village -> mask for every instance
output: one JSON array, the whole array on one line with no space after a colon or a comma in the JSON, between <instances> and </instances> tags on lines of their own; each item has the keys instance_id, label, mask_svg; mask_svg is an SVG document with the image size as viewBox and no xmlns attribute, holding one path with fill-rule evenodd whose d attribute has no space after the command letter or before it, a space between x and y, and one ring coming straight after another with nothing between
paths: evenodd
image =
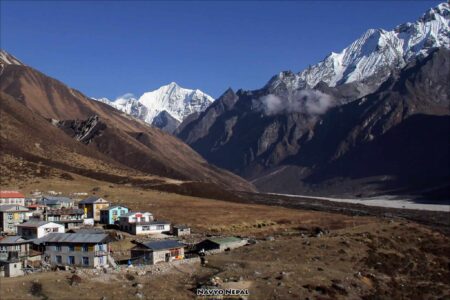
<instances>
[{"instance_id":1,"label":"village","mask_svg":"<svg viewBox=\"0 0 450 300\"><path fill-rule=\"evenodd\" d=\"M231 236L206 236L192 234L188 224L172 224L168 221L158 219L151 212L135 211L125 206L97 196L90 196L86 193L72 193L70 197L62 196L57 192L49 191L45 194L39 191L32 191L32 198L27 198L20 191L0 191L0 277L17 277L39 272L62 270L68 271L81 270L88 272L98 270L102 273L128 271L135 269L145 274L145 267L150 270L153 265L163 265L170 266L170 263L208 263L204 256L241 247L249 244L248 239ZM128 249L113 250L126 238L134 245Z\"/></svg>"}]
</instances>

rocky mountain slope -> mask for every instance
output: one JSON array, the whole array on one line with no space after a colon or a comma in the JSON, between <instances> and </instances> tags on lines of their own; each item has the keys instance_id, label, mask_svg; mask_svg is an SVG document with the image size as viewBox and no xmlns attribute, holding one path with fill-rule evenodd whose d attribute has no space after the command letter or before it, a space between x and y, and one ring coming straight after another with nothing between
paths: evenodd
<instances>
[{"instance_id":1,"label":"rocky mountain slope","mask_svg":"<svg viewBox=\"0 0 450 300\"><path fill-rule=\"evenodd\" d=\"M137 176L152 176L176 179L183 181L196 181L212 183L231 189L253 190L252 186L240 177L210 165L188 146L174 137L129 116L103 103L89 99L81 93L46 75L32 68L19 63L13 63L10 54L3 52L2 56L9 59L1 59L0 80L2 127L1 134L2 158L30 161L50 167L88 176L100 171L104 178L110 178L112 174L121 175L125 179L133 174Z\"/></svg>"},{"instance_id":2,"label":"rocky mountain slope","mask_svg":"<svg viewBox=\"0 0 450 300\"><path fill-rule=\"evenodd\" d=\"M184 119L193 113L198 113L204 111L214 100L212 97L197 89L193 90L183 88L174 82L153 91L145 93L138 99L128 95L118 98L113 102L106 98L95 99L112 106L117 109L165 131L172 133Z\"/></svg>"},{"instance_id":3,"label":"rocky mountain slope","mask_svg":"<svg viewBox=\"0 0 450 300\"><path fill-rule=\"evenodd\" d=\"M303 194L370 195L383 192L422 193L428 189L440 189L450 177L448 168L443 167L448 160L445 155L449 148L448 136L449 94L449 5L445 3L430 10L416 22L402 25L392 31L370 30L338 55L333 54L320 63L297 74L284 72L273 78L262 89L253 91L227 91L196 119L182 124L177 134L210 162L248 178L264 191ZM433 130L433 134L426 135L427 130Z\"/></svg>"}]
</instances>

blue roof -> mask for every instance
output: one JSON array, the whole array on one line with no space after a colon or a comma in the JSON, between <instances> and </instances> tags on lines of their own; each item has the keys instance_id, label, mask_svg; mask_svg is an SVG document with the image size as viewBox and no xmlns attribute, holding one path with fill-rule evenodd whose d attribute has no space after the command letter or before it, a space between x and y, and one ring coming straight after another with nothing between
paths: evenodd
<instances>
[{"instance_id":1,"label":"blue roof","mask_svg":"<svg viewBox=\"0 0 450 300\"><path fill-rule=\"evenodd\" d=\"M50 204L69 203L73 202L75 201L70 198L66 197L45 196L38 202L45 204Z\"/></svg>"},{"instance_id":2,"label":"blue roof","mask_svg":"<svg viewBox=\"0 0 450 300\"><path fill-rule=\"evenodd\" d=\"M176 240L162 240L158 241L151 241L143 243L140 243L147 248L154 250L162 250L176 248L184 247L184 244L183 244Z\"/></svg>"}]
</instances>

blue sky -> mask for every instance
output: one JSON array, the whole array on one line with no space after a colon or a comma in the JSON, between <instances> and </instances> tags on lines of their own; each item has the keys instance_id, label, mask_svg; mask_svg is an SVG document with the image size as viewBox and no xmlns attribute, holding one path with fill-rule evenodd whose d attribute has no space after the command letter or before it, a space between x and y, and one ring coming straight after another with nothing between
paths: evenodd
<instances>
[{"instance_id":1,"label":"blue sky","mask_svg":"<svg viewBox=\"0 0 450 300\"><path fill-rule=\"evenodd\" d=\"M338 52L370 28L390 29L403 22L414 21L429 8L437 5L440 1L329 1L325 2L301 1L263 1L210 1L168 1L164 2L146 1L16 1L1 1L1 47L29 65L78 89L89 96L114 98L129 92L138 95L174 81L187 88L198 88L218 98L229 86L235 89L254 89L262 87L273 75L283 70L300 71L304 68L319 61L332 51Z\"/></svg>"}]
</instances>

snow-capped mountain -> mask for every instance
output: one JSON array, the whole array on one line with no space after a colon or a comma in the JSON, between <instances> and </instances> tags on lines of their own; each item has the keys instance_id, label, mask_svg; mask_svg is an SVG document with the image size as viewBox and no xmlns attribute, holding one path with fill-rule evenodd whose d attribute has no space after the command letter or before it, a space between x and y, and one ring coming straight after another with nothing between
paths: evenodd
<instances>
[{"instance_id":1,"label":"snow-capped mountain","mask_svg":"<svg viewBox=\"0 0 450 300\"><path fill-rule=\"evenodd\" d=\"M0 50L0 62L9 65L25 65L21 62L16 58L15 57L4 50Z\"/></svg>"},{"instance_id":2,"label":"snow-capped mountain","mask_svg":"<svg viewBox=\"0 0 450 300\"><path fill-rule=\"evenodd\" d=\"M333 52L322 61L308 68L297 74L290 72L282 72L273 78L267 85L273 89L283 82L290 89L306 88L312 88L322 81L331 87L352 82L363 82L373 76L377 77L377 83L384 81L389 75L393 69L398 69L404 66L416 56L426 56L432 48L450 47L450 32L449 28L450 12L448 3L443 3L430 9L419 19L413 23L409 22L398 26L393 31L388 31L381 29L370 29L349 46L338 53Z\"/></svg>"},{"instance_id":3,"label":"snow-capped mountain","mask_svg":"<svg viewBox=\"0 0 450 300\"><path fill-rule=\"evenodd\" d=\"M174 82L153 91L145 93L138 99L129 94L127 94L112 101L106 98L92 99L106 103L123 112L169 132L171 132L190 114L203 111L215 100L212 97L197 89L194 90L183 88ZM170 120L170 126L167 126L167 120ZM162 128L161 124L166 124Z\"/></svg>"}]
</instances>

